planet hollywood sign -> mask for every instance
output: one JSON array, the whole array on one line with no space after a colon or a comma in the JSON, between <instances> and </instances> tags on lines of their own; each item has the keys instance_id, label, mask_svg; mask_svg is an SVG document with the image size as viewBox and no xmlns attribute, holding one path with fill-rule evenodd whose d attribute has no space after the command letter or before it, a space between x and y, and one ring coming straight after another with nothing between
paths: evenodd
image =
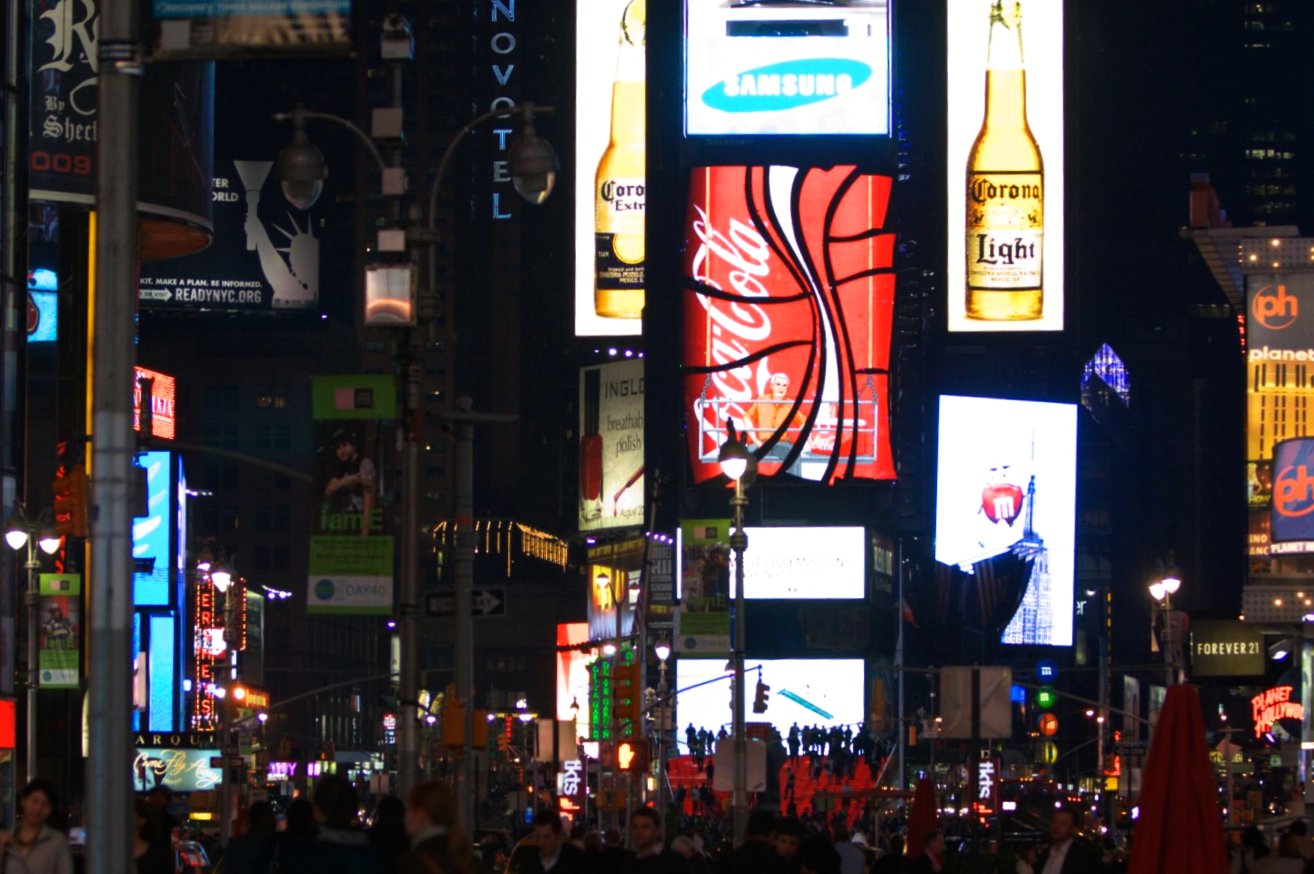
<instances>
[{"instance_id":1,"label":"planet hollywood sign","mask_svg":"<svg viewBox=\"0 0 1314 874\"><path fill-rule=\"evenodd\" d=\"M1275 722L1286 719L1295 720L1303 720L1303 706L1298 700L1292 700L1293 686L1285 685L1266 690L1251 699L1255 736L1260 737L1271 731Z\"/></svg>"}]
</instances>

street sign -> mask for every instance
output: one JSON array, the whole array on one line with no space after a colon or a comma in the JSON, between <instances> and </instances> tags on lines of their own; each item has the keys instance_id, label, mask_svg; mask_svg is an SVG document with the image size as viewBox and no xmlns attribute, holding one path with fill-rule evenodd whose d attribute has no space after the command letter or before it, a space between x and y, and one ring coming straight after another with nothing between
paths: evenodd
<instances>
[{"instance_id":1,"label":"street sign","mask_svg":"<svg viewBox=\"0 0 1314 874\"><path fill-rule=\"evenodd\" d=\"M1059 675L1059 667L1055 660L1046 658L1038 661L1035 666L1035 676L1038 681L1046 684L1051 683L1057 679Z\"/></svg>"},{"instance_id":2,"label":"street sign","mask_svg":"<svg viewBox=\"0 0 1314 874\"><path fill-rule=\"evenodd\" d=\"M1148 747L1148 742L1144 741L1126 741L1115 744L1115 751L1118 755L1129 756L1144 755Z\"/></svg>"},{"instance_id":3,"label":"street sign","mask_svg":"<svg viewBox=\"0 0 1314 874\"><path fill-rule=\"evenodd\" d=\"M487 589L474 589L472 593L472 616L501 616L506 614L506 596L504 588L489 588ZM447 591L425 592L424 613L426 617L447 617L455 615L455 594Z\"/></svg>"}]
</instances>

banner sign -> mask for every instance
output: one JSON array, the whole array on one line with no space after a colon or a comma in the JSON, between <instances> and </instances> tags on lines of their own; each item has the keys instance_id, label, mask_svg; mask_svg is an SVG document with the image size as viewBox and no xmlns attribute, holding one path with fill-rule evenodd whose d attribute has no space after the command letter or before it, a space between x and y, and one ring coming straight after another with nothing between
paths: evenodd
<instances>
[{"instance_id":1,"label":"banner sign","mask_svg":"<svg viewBox=\"0 0 1314 874\"><path fill-rule=\"evenodd\" d=\"M312 311L318 306L320 257L320 240L315 234L318 209L300 210L285 201L271 161L237 160L216 160L213 182L214 239L208 249L194 254L142 265L138 294L143 307L179 311L218 310L241 311Z\"/></svg>"},{"instance_id":2,"label":"banner sign","mask_svg":"<svg viewBox=\"0 0 1314 874\"><path fill-rule=\"evenodd\" d=\"M388 614L393 609L393 523L389 510L393 491L384 488L380 477L383 421L397 418L396 380L391 375L315 376L312 385L312 404L317 444L315 488L320 502L313 524L310 547L308 613Z\"/></svg>"},{"instance_id":3,"label":"banner sign","mask_svg":"<svg viewBox=\"0 0 1314 874\"><path fill-rule=\"evenodd\" d=\"M790 475L828 484L840 479L894 479L889 432L889 359L895 280L893 269L894 233L885 230L891 178L859 173L852 167L816 168L720 166L693 169L685 231L685 412L694 482L703 482L719 475L718 454L733 425L758 458L760 476Z\"/></svg>"},{"instance_id":4,"label":"banner sign","mask_svg":"<svg viewBox=\"0 0 1314 874\"><path fill-rule=\"evenodd\" d=\"M38 578L39 609L38 624L38 687L42 689L78 689L80 680L79 659L79 647L82 636L81 613L82 575L77 573L41 573Z\"/></svg>"},{"instance_id":5,"label":"banner sign","mask_svg":"<svg viewBox=\"0 0 1314 874\"><path fill-rule=\"evenodd\" d=\"M680 653L711 655L728 653L730 649L730 550L728 546L730 520L685 520L679 529L677 578L680 586L681 603L676 614L674 649Z\"/></svg>"},{"instance_id":6,"label":"banner sign","mask_svg":"<svg viewBox=\"0 0 1314 874\"><path fill-rule=\"evenodd\" d=\"M1190 655L1192 676L1199 678L1229 676L1262 676L1265 672L1265 651L1262 633L1252 624L1236 620L1194 620L1190 626Z\"/></svg>"},{"instance_id":7,"label":"banner sign","mask_svg":"<svg viewBox=\"0 0 1314 874\"><path fill-rule=\"evenodd\" d=\"M587 568L589 591L587 610L590 640L599 640L626 637L633 632L639 592L645 538L639 536L589 547Z\"/></svg>"},{"instance_id":8,"label":"banner sign","mask_svg":"<svg viewBox=\"0 0 1314 874\"><path fill-rule=\"evenodd\" d=\"M628 526L641 526L644 521L644 361L636 358L580 369L580 418L579 531L586 531Z\"/></svg>"},{"instance_id":9,"label":"banner sign","mask_svg":"<svg viewBox=\"0 0 1314 874\"><path fill-rule=\"evenodd\" d=\"M707 0L687 0L686 132L690 135L761 134L825 135L830 134L887 135L890 131L890 33L888 0L850 0L843 4L760 4Z\"/></svg>"}]
</instances>

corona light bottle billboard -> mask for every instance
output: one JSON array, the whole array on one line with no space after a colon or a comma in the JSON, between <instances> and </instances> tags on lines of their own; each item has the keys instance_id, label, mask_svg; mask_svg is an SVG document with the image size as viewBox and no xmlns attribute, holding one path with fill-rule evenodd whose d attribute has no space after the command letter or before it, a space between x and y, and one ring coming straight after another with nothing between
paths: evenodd
<instances>
[{"instance_id":1,"label":"corona light bottle billboard","mask_svg":"<svg viewBox=\"0 0 1314 874\"><path fill-rule=\"evenodd\" d=\"M612 88L610 141L597 167L595 193L595 311L598 316L609 318L640 319L644 305L645 127L645 34L646 0L630 0L622 16L616 74Z\"/></svg>"},{"instance_id":2,"label":"corona light bottle billboard","mask_svg":"<svg viewBox=\"0 0 1314 874\"><path fill-rule=\"evenodd\" d=\"M1036 11L1036 34L1024 44L1039 47L1035 64L1024 49L1023 4L1015 0L950 0L950 178L965 171L963 189L950 184L950 274L949 329L965 331L1062 330L1062 34L1060 4L1031 3L1026 9ZM965 60L957 48L974 49Z\"/></svg>"}]
</instances>

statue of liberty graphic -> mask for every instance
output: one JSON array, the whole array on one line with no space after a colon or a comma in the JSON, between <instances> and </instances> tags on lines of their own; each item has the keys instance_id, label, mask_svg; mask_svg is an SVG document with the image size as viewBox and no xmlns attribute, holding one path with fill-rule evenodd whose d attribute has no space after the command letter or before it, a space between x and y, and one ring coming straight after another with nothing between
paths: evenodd
<instances>
[{"instance_id":1,"label":"statue of liberty graphic","mask_svg":"<svg viewBox=\"0 0 1314 874\"><path fill-rule=\"evenodd\" d=\"M292 214L287 214L291 230L274 225L274 229L287 238L288 246L276 247L258 213L261 192L273 163L268 161L233 161L244 188L247 209L245 223L246 249L257 253L265 280L273 290L272 307L276 309L307 309L316 306L318 293L319 241L312 233L311 217L307 215L305 229L301 228Z\"/></svg>"}]
</instances>

